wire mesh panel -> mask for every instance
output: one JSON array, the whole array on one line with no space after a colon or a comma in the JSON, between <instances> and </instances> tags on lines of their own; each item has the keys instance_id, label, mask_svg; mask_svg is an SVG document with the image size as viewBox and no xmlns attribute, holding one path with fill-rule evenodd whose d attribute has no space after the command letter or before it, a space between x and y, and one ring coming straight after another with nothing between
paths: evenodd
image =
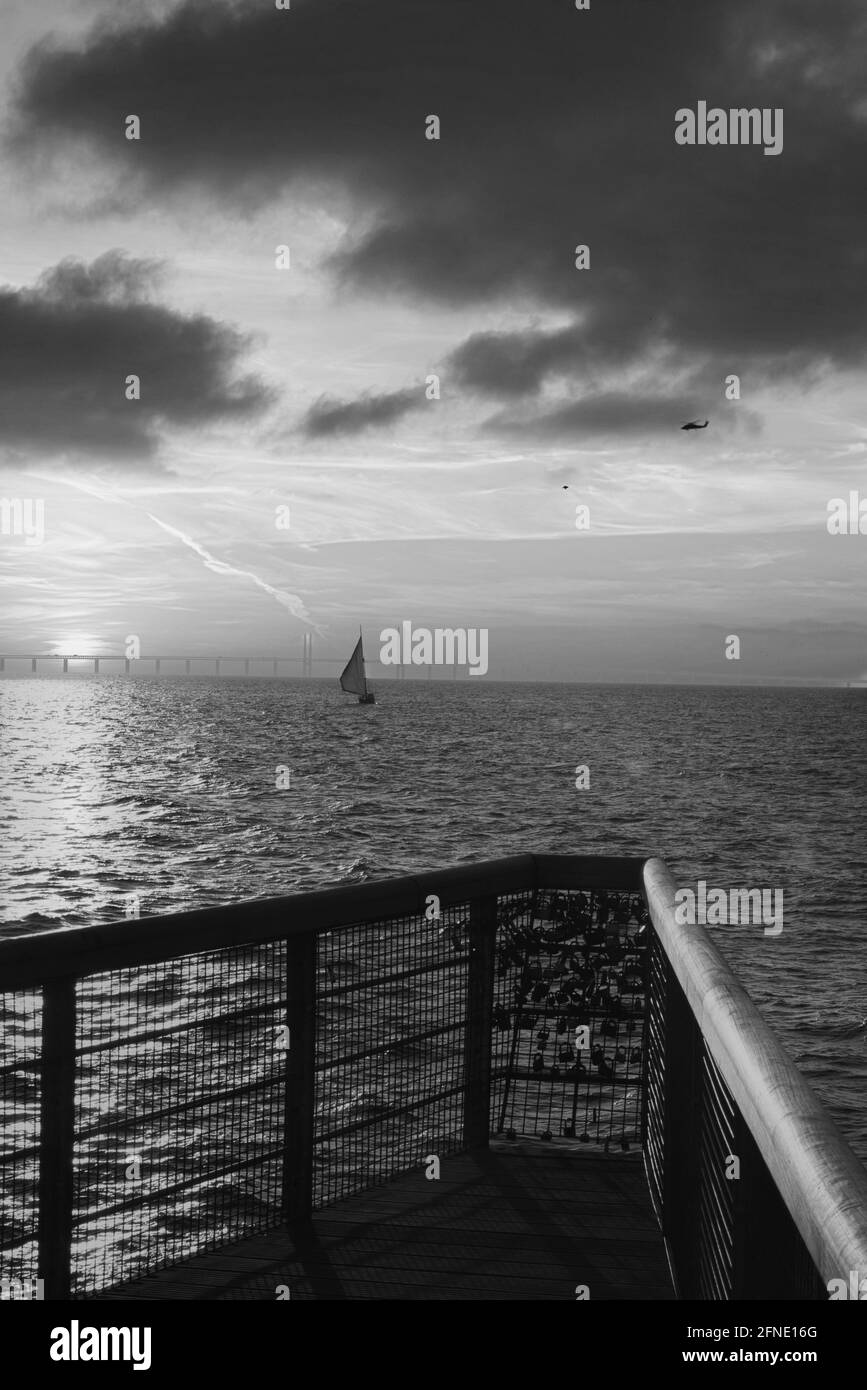
<instances>
[{"instance_id":1,"label":"wire mesh panel","mask_svg":"<svg viewBox=\"0 0 867 1390\"><path fill-rule=\"evenodd\" d=\"M184 957L173 962L93 975L77 985L75 1190L72 1287L77 1296L122 1282L280 1221L281 1168L287 1036L283 1021L285 1002L285 945L269 943Z\"/></svg>"},{"instance_id":2,"label":"wire mesh panel","mask_svg":"<svg viewBox=\"0 0 867 1390\"><path fill-rule=\"evenodd\" d=\"M561 1136L608 1147L613 1141L626 1148L641 1137L647 955L647 912L644 900L626 892L546 891L529 900L501 908L495 984L494 1026L499 1036L494 1043L498 1075L493 1090L492 1128L499 1134Z\"/></svg>"},{"instance_id":3,"label":"wire mesh panel","mask_svg":"<svg viewBox=\"0 0 867 1390\"><path fill-rule=\"evenodd\" d=\"M700 1161L700 1190L699 1194L700 1228L699 1296L704 1299L727 1300L733 1296L735 1247L735 1196L740 1175L732 1160L741 1161L734 1151L736 1107L729 1091L707 1047L702 1045L701 1125L699 1139Z\"/></svg>"},{"instance_id":4,"label":"wire mesh panel","mask_svg":"<svg viewBox=\"0 0 867 1390\"><path fill-rule=\"evenodd\" d=\"M28 1297L38 1274L37 1232L38 1224L41 1071L42 999L38 992L0 993L0 1299Z\"/></svg>"},{"instance_id":5,"label":"wire mesh panel","mask_svg":"<svg viewBox=\"0 0 867 1390\"><path fill-rule=\"evenodd\" d=\"M439 1157L456 1151L462 1143L470 905L444 908L438 917L412 916L321 934L318 941L316 1083L313 1206L322 1206L421 1165L430 1153Z\"/></svg>"},{"instance_id":6,"label":"wire mesh panel","mask_svg":"<svg viewBox=\"0 0 867 1390\"><path fill-rule=\"evenodd\" d=\"M663 1191L665 1169L666 1025L667 990L667 962L656 932L652 932L649 947L649 976L645 1070L646 1085L643 1146L646 1172L652 1200L658 1217L662 1221L664 1200Z\"/></svg>"}]
</instances>

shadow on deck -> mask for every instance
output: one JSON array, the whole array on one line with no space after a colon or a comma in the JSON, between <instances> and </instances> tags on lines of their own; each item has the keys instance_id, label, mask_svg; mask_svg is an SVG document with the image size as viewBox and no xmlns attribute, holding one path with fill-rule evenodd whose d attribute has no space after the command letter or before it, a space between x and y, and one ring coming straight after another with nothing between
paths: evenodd
<instances>
[{"instance_id":1,"label":"shadow on deck","mask_svg":"<svg viewBox=\"0 0 867 1390\"><path fill-rule=\"evenodd\" d=\"M440 1180L426 1180L423 1169L320 1210L305 1229L278 1228L99 1296L104 1300L276 1300L279 1286L288 1286L290 1299L576 1300L576 1285L588 1285L590 1300L661 1300L674 1298L662 1237L651 1206L639 1153L605 1155L569 1144L496 1141L490 1148L443 1159Z\"/></svg>"}]
</instances>

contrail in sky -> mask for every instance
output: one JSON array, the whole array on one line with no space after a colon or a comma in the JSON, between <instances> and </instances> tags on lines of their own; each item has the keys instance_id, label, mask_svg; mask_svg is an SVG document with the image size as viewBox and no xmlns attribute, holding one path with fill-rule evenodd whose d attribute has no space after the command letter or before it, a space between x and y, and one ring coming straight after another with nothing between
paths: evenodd
<instances>
[{"instance_id":1,"label":"contrail in sky","mask_svg":"<svg viewBox=\"0 0 867 1390\"><path fill-rule=\"evenodd\" d=\"M324 632L312 618L299 596L272 586L251 571L240 569L215 558L205 548L181 531L149 512L143 512L147 517L167 533L177 538L202 558L207 568L218 574L236 576L250 580L289 611L296 618L310 627L320 636L325 636ZM102 501L120 503L138 511L144 510L108 489L65 477L55 477L50 474L37 475L75 488Z\"/></svg>"},{"instance_id":2,"label":"contrail in sky","mask_svg":"<svg viewBox=\"0 0 867 1390\"><path fill-rule=\"evenodd\" d=\"M292 615L314 629L318 635L323 635L320 628L313 621L299 596L276 588L263 580L251 571L243 570L215 558L204 547L180 530L161 520L152 513L145 513L149 518L169 534L174 536L190 548L204 560L206 567L219 574L234 575L252 580L260 588L289 610Z\"/></svg>"}]
</instances>

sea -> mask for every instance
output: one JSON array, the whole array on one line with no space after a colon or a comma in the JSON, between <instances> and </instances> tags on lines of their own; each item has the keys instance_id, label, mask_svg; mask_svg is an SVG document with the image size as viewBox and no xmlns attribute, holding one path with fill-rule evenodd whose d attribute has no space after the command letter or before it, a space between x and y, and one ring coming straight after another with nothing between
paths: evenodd
<instances>
[{"instance_id":1,"label":"sea","mask_svg":"<svg viewBox=\"0 0 867 1390\"><path fill-rule=\"evenodd\" d=\"M483 679L379 682L376 706L360 707L329 680L66 677L10 678L0 683L2 893L0 935L124 920L132 908L140 917L351 883L525 852L660 855L684 887L781 889L784 930L771 936L757 922L710 927L715 939L861 1159L867 1162L867 690L495 683Z\"/></svg>"}]
</instances>

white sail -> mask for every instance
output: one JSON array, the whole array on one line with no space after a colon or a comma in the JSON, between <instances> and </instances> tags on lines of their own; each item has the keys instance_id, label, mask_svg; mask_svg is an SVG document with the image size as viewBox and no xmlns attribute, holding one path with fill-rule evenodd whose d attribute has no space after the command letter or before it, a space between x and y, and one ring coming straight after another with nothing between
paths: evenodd
<instances>
[{"instance_id":1,"label":"white sail","mask_svg":"<svg viewBox=\"0 0 867 1390\"><path fill-rule=\"evenodd\" d=\"M367 687L364 668L364 661L361 636L351 656L339 679L341 688L346 692L362 696L367 693Z\"/></svg>"}]
</instances>

